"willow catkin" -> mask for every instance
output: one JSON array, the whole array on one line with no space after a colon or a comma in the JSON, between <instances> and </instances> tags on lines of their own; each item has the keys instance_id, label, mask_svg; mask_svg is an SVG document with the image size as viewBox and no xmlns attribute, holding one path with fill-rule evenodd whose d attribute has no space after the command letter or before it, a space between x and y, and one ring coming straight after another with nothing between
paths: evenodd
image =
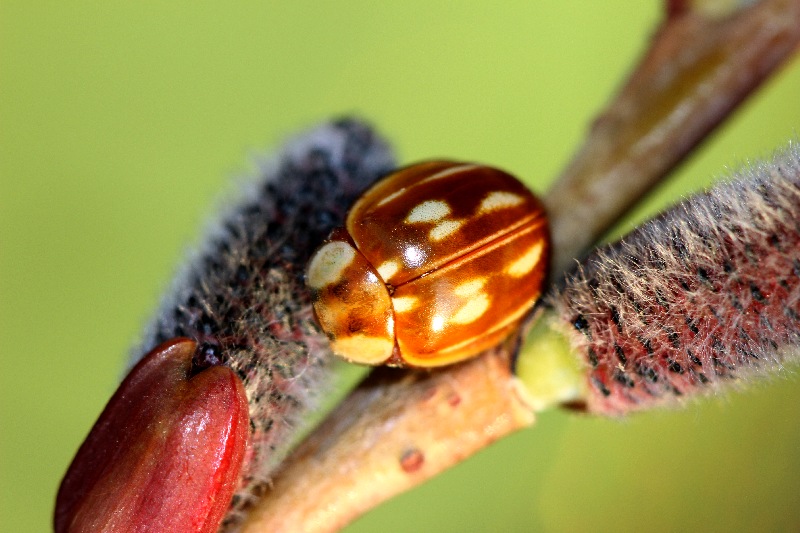
<instances>
[{"instance_id":1,"label":"willow catkin","mask_svg":"<svg viewBox=\"0 0 800 533\"><path fill-rule=\"evenodd\" d=\"M212 226L205 241L182 270L134 354L137 359L164 340L184 336L195 340L213 357L219 357L243 379L249 403L251 439L240 489L234 497L227 524L235 523L239 512L269 479L270 473L284 456L287 447L303 427L303 419L316 405L318 396L330 388L332 359L326 338L315 323L309 297L303 279L306 260L334 227L341 225L348 206L371 183L394 168L394 159L386 143L364 124L351 120L341 120L317 128L288 143L244 194L240 202L230 207Z\"/></svg>"},{"instance_id":2,"label":"willow catkin","mask_svg":"<svg viewBox=\"0 0 800 533\"><path fill-rule=\"evenodd\" d=\"M588 407L593 412L613 414L649 407L715 387L781 364L788 355L797 354L800 337L800 150L795 144L769 162L746 168L733 180L686 201L639 228L619 242L596 251L582 263L552 300L576 350L587 363L589 386Z\"/></svg>"}]
</instances>

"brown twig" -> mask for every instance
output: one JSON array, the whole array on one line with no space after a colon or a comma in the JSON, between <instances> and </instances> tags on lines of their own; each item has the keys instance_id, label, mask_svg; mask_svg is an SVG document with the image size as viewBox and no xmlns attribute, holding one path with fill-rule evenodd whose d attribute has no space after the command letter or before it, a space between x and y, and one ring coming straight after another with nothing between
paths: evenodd
<instances>
[{"instance_id":1,"label":"brown twig","mask_svg":"<svg viewBox=\"0 0 800 533\"><path fill-rule=\"evenodd\" d=\"M533 412L520 400L510 372L506 349L499 347L478 358L449 369L430 372L412 372L382 367L373 372L300 447L289 459L290 466L278 477L270 494L250 515L244 531L296 531L313 532L336 531L367 510L394 495L421 483L511 432L533 422Z\"/></svg>"},{"instance_id":2,"label":"brown twig","mask_svg":"<svg viewBox=\"0 0 800 533\"><path fill-rule=\"evenodd\" d=\"M583 253L623 214L686 156L795 50L800 40L800 2L796 0L764 0L731 16L720 18L684 7L675 11L656 35L648 51L614 100L595 121L582 148L545 197L550 216L560 222L552 229L554 256L551 272L558 273L566 269L577 253Z\"/></svg>"},{"instance_id":3,"label":"brown twig","mask_svg":"<svg viewBox=\"0 0 800 533\"><path fill-rule=\"evenodd\" d=\"M800 37L800 3L796 0L765 0L724 19L707 18L691 11L676 10L657 35L652 46L619 94L595 123L583 148L547 197L557 256L552 271L559 274L573 257L583 253L632 203L658 182L794 50ZM370 508L444 470L505 435L531 423L533 419L516 390L515 379L508 367L511 350L507 344L465 364L432 373L378 369L350 395L285 463L271 489L251 512L244 531L335 531Z\"/></svg>"}]
</instances>

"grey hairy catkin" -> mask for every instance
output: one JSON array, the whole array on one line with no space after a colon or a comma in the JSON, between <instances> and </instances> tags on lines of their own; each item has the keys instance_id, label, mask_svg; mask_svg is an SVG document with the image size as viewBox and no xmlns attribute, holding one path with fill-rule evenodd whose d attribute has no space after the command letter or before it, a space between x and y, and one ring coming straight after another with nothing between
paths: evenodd
<instances>
[{"instance_id":1,"label":"grey hairy catkin","mask_svg":"<svg viewBox=\"0 0 800 533\"><path fill-rule=\"evenodd\" d=\"M730 382L763 369L780 365L789 354L796 354L800 333L800 152L796 143L770 160L742 170L734 180L687 200L647 223L618 242L593 252L551 300L588 370L589 410L603 413L619 413L650 407Z\"/></svg>"},{"instance_id":2,"label":"grey hairy catkin","mask_svg":"<svg viewBox=\"0 0 800 533\"><path fill-rule=\"evenodd\" d=\"M251 438L240 490L235 494L227 524L235 524L240 511L261 490L303 424L304 417L316 406L319 395L330 388L332 359L326 339L315 322L308 293L304 285L305 264L310 255L333 228L341 224L349 205L368 185L394 168L394 160L388 145L367 126L354 120L341 120L318 127L287 144L242 195L241 200L230 207L210 229L198 251L192 255L163 302L134 355L137 359L162 342L173 337L190 337L220 358L242 378L249 402Z\"/></svg>"}]
</instances>

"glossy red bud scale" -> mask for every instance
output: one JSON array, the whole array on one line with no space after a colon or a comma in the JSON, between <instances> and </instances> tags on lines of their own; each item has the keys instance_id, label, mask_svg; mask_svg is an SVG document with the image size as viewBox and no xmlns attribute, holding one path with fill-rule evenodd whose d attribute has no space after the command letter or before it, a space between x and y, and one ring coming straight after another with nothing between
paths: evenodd
<instances>
[{"instance_id":1,"label":"glossy red bud scale","mask_svg":"<svg viewBox=\"0 0 800 533\"><path fill-rule=\"evenodd\" d=\"M141 531L216 532L228 507L239 478L249 435L248 403L241 380L227 367L215 365L193 374L192 360L197 348L196 342L186 339L173 339L157 347L138 363L118 388L77 453L62 482L57 497L54 524L55 532Z\"/></svg>"}]
</instances>

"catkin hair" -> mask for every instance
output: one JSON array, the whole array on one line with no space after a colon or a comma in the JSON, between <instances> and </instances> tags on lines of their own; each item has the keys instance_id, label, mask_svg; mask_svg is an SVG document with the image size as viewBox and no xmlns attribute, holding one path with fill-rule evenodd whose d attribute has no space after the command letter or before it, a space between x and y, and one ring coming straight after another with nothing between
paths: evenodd
<instances>
[{"instance_id":1,"label":"catkin hair","mask_svg":"<svg viewBox=\"0 0 800 533\"><path fill-rule=\"evenodd\" d=\"M311 253L335 226L341 225L348 206L371 183L394 168L394 159L386 143L365 125L353 120L342 120L316 128L287 144L234 204L211 227L206 238L181 271L133 355L138 359L162 341L176 337L190 337L218 354L243 380L250 406L251 442L239 491L235 494L225 527L234 526L243 508L256 496L287 451L287 447L303 427L303 419L317 404L317 398L330 388L332 359L327 341L314 320L309 295L304 284L304 267Z\"/></svg>"},{"instance_id":2,"label":"catkin hair","mask_svg":"<svg viewBox=\"0 0 800 533\"><path fill-rule=\"evenodd\" d=\"M616 414L671 401L697 392L713 390L718 386L781 364L787 356L796 355L800 329L800 150L795 143L768 162L756 164L740 172L735 179L689 199L647 223L618 242L599 249L587 258L551 300L575 347L587 366L590 411Z\"/></svg>"}]
</instances>

